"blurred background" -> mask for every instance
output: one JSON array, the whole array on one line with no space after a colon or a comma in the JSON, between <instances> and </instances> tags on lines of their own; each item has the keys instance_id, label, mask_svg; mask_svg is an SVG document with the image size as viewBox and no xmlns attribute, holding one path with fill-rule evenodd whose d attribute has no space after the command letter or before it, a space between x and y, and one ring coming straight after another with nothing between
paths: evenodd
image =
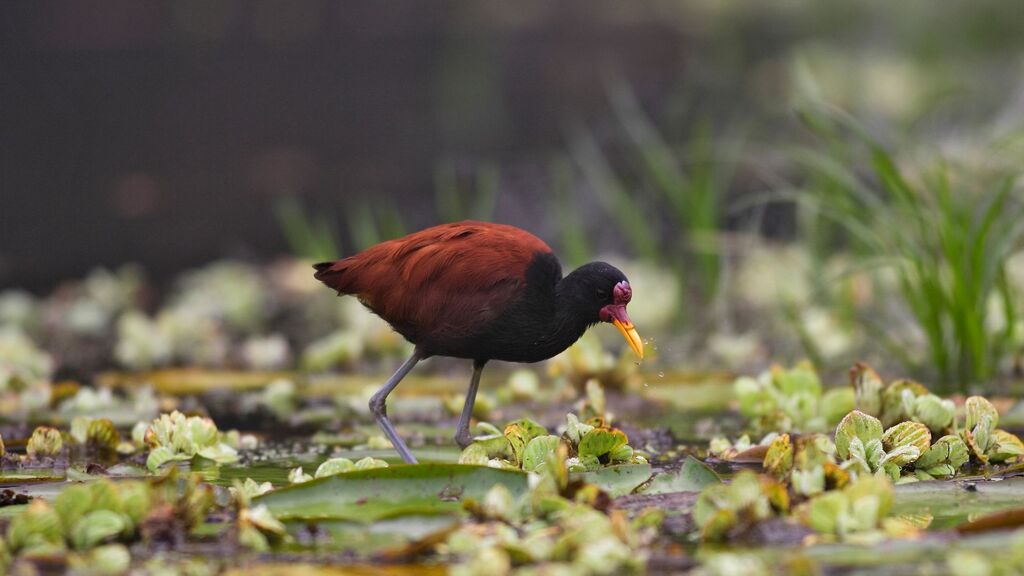
<instances>
[{"instance_id":1,"label":"blurred background","mask_svg":"<svg viewBox=\"0 0 1024 576\"><path fill-rule=\"evenodd\" d=\"M442 222L471 218L521 225L552 244L566 269L599 256L623 267L635 287L631 314L657 357L651 366L736 370L804 357L837 372L859 359L960 389L1019 377L1024 337L1024 264L1018 172L1024 164L1024 8L1014 3L735 1L538 2L257 0L6 2L0 11L0 317L10 346L28 341L53 353L57 370L76 375L111 367L138 369L174 365L330 368L403 353L400 345L353 304L314 284L307 260L342 257L384 239Z\"/></svg>"}]
</instances>

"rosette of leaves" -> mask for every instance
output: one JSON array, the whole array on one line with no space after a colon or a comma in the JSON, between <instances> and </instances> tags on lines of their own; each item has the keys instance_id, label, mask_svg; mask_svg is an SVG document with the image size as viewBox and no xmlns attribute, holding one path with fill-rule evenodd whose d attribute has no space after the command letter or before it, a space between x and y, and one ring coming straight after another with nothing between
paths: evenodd
<instances>
[{"instance_id":1,"label":"rosette of leaves","mask_svg":"<svg viewBox=\"0 0 1024 576\"><path fill-rule=\"evenodd\" d=\"M464 524L448 536L442 550L461 559L450 567L450 574L508 574L513 565L527 570L536 569L545 573L586 574L638 574L643 572L646 558L642 548L644 539L637 522L631 523L622 511L593 506L601 493L592 485L569 481L566 460L567 447L563 444L549 455L538 481L517 501L504 485L495 485L479 503L468 499L464 504L476 521Z\"/></svg>"},{"instance_id":2,"label":"rosette of leaves","mask_svg":"<svg viewBox=\"0 0 1024 576\"><path fill-rule=\"evenodd\" d=\"M882 424L877 418L856 410L848 414L837 427L835 435L836 454L843 468L854 474L885 474L894 481L900 478L903 468L914 462L930 447L931 435L927 427L919 422L902 422L883 431Z\"/></svg>"},{"instance_id":3,"label":"rosette of leaves","mask_svg":"<svg viewBox=\"0 0 1024 576\"><path fill-rule=\"evenodd\" d=\"M950 400L941 398L929 392L925 386L912 380L902 379L885 384L876 372L867 364L857 363L850 371L850 382L854 389L856 408L865 413L879 418L883 426L888 427L903 421L909 420L925 424L933 434L941 434L952 429L955 413L955 404Z\"/></svg>"},{"instance_id":4,"label":"rosette of leaves","mask_svg":"<svg viewBox=\"0 0 1024 576\"><path fill-rule=\"evenodd\" d=\"M55 428L44 426L38 426L33 432L26 445L26 451L30 459L56 456L62 452L64 445L63 438L60 432Z\"/></svg>"},{"instance_id":5,"label":"rosette of leaves","mask_svg":"<svg viewBox=\"0 0 1024 576\"><path fill-rule=\"evenodd\" d=\"M805 524L820 533L843 539L853 534L878 530L892 506L893 498L893 488L888 479L871 476L863 476L841 490L830 491L813 498L801 508L801 516Z\"/></svg>"},{"instance_id":6,"label":"rosette of leaves","mask_svg":"<svg viewBox=\"0 0 1024 576\"><path fill-rule=\"evenodd\" d=\"M562 437L549 434L547 429L533 421L525 418L511 422L501 432L479 437L463 451L458 462L521 469L528 471L539 471L546 465L549 455L556 451L561 444L565 444L572 455L567 461L570 471L591 471L609 465L646 462L643 456L636 453L628 444L628 439L624 432L609 425L602 419L596 417L582 423L575 415L570 413L567 417L566 429Z\"/></svg>"},{"instance_id":7,"label":"rosette of leaves","mask_svg":"<svg viewBox=\"0 0 1024 576\"><path fill-rule=\"evenodd\" d=\"M88 550L109 542L130 540L137 536L141 525L155 507L150 485L143 481L125 481L119 482L103 479L93 482L69 486L54 499L52 505L42 500L35 500L24 513L13 518L7 532L7 540L13 552L28 555L60 551L67 548L79 551Z\"/></svg>"},{"instance_id":8,"label":"rosette of leaves","mask_svg":"<svg viewBox=\"0 0 1024 576\"><path fill-rule=\"evenodd\" d=\"M163 414L152 422L147 429L144 438L146 445L150 447L150 453L147 459L147 467L153 472L166 463L176 461L189 461L198 456L219 463L230 463L238 460L237 452L231 446L224 442L221 434L211 419L196 416L188 417L177 411L170 414Z\"/></svg>"},{"instance_id":9,"label":"rosette of leaves","mask_svg":"<svg viewBox=\"0 0 1024 576\"><path fill-rule=\"evenodd\" d=\"M548 436L548 430L539 424L526 418L508 423L502 431L490 425L483 424L480 426L491 433L476 437L473 443L466 447L460 456L459 463L486 465L520 469L524 468L524 460L528 447L534 439ZM532 457L530 465L538 465ZM534 452L538 449L534 447L530 452Z\"/></svg>"},{"instance_id":10,"label":"rosette of leaves","mask_svg":"<svg viewBox=\"0 0 1024 576\"><path fill-rule=\"evenodd\" d=\"M754 443L750 439L749 435L744 434L735 441L731 441L727 438L722 436L717 436L712 438L709 443L708 454L717 458L728 460L745 451L753 447ZM776 438L777 434L771 438Z\"/></svg>"},{"instance_id":11,"label":"rosette of leaves","mask_svg":"<svg viewBox=\"0 0 1024 576\"><path fill-rule=\"evenodd\" d=\"M849 482L849 474L835 463L835 447L829 438L822 434L812 434L791 439L789 434L782 434L775 438L769 446L763 461L764 470L777 479L790 485L794 494L809 497L827 490L841 488Z\"/></svg>"},{"instance_id":12,"label":"rosette of leaves","mask_svg":"<svg viewBox=\"0 0 1024 576\"><path fill-rule=\"evenodd\" d=\"M81 415L72 419L70 430L70 436L78 445L83 446L87 449L103 453L113 453L117 451L121 442L120 434L112 421L106 418L92 419Z\"/></svg>"},{"instance_id":13,"label":"rosette of leaves","mask_svg":"<svg viewBox=\"0 0 1024 576\"><path fill-rule=\"evenodd\" d=\"M980 396L970 396L965 403L965 420L964 427L960 432L960 437L966 445L971 456L983 464L992 463L1001 463L1012 459L1019 460L1024 453L1024 445L1018 437L1006 431L997 428L999 417L998 411L988 400Z\"/></svg>"},{"instance_id":14,"label":"rosette of leaves","mask_svg":"<svg viewBox=\"0 0 1024 576\"><path fill-rule=\"evenodd\" d=\"M967 446L959 436L953 435L947 435L938 439L914 464L914 473L919 479L926 480L955 476L961 468L970 458Z\"/></svg>"},{"instance_id":15,"label":"rosette of leaves","mask_svg":"<svg viewBox=\"0 0 1024 576\"><path fill-rule=\"evenodd\" d=\"M273 487L269 482L257 483L249 477L243 482L235 480L230 490L237 512L237 532L238 542L248 548L263 552L268 551L274 546L288 539L288 534L284 525L278 520L273 515L265 505L252 506L251 502L252 498L271 491Z\"/></svg>"},{"instance_id":16,"label":"rosette of leaves","mask_svg":"<svg viewBox=\"0 0 1024 576\"><path fill-rule=\"evenodd\" d=\"M755 523L786 513L789 508L789 496L784 485L769 476L760 476L749 470L744 470L737 474L730 484L713 484L703 489L699 495L694 507L693 516L695 523L700 527L702 539L706 541L721 541Z\"/></svg>"},{"instance_id":17,"label":"rosette of leaves","mask_svg":"<svg viewBox=\"0 0 1024 576\"><path fill-rule=\"evenodd\" d=\"M54 501L53 506L61 520L62 528L70 546L77 550L86 550L107 542L130 539L136 534L141 524L152 508L152 498L149 485L141 481L128 481L117 483L105 479L99 481L72 486L64 490Z\"/></svg>"},{"instance_id":18,"label":"rosette of leaves","mask_svg":"<svg viewBox=\"0 0 1024 576\"><path fill-rule=\"evenodd\" d=\"M826 431L854 406L854 391L845 387L824 391L818 375L810 363L802 362L787 370L777 365L756 378L742 377L735 381L734 389L738 399L741 413L750 420L755 429L761 432L774 431L781 432L802 431L807 432Z\"/></svg>"},{"instance_id":19,"label":"rosette of leaves","mask_svg":"<svg viewBox=\"0 0 1024 576\"><path fill-rule=\"evenodd\" d=\"M628 443L628 438L624 432L607 424L602 418L592 418L583 423L570 413L567 417L567 425L564 437L575 450L575 456L568 460L569 471L592 471L606 465L647 462L644 457L635 453Z\"/></svg>"},{"instance_id":20,"label":"rosette of leaves","mask_svg":"<svg viewBox=\"0 0 1024 576\"><path fill-rule=\"evenodd\" d=\"M273 490L273 485L269 482L258 482L248 477L243 481L237 479L233 480L233 485L229 488L229 492L235 501L247 507L253 498Z\"/></svg>"}]
</instances>

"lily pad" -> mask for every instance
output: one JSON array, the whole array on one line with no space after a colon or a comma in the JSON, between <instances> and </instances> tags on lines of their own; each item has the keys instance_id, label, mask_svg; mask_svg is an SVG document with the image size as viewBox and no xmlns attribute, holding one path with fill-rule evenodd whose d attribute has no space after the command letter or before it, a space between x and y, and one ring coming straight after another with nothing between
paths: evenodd
<instances>
[{"instance_id":1,"label":"lily pad","mask_svg":"<svg viewBox=\"0 0 1024 576\"><path fill-rule=\"evenodd\" d=\"M698 492L708 485L722 482L717 474L706 465L690 455L677 471L665 472L655 475L650 482L640 488L637 492L643 494L656 494L682 492Z\"/></svg>"},{"instance_id":2,"label":"lily pad","mask_svg":"<svg viewBox=\"0 0 1024 576\"><path fill-rule=\"evenodd\" d=\"M480 466L453 464L421 464L362 470L339 474L276 490L254 499L254 504L265 504L276 518L283 520L346 520L368 522L415 513L427 515L461 513L461 501L466 498L482 499L494 484L504 484L515 497L521 496L528 488L528 475L518 471L497 469Z\"/></svg>"},{"instance_id":3,"label":"lily pad","mask_svg":"<svg viewBox=\"0 0 1024 576\"><path fill-rule=\"evenodd\" d=\"M652 474L652 470L650 464L623 464L601 468L597 470L570 474L572 478L581 480L596 485L606 491L613 497L623 496L632 493L635 489L649 480Z\"/></svg>"}]
</instances>

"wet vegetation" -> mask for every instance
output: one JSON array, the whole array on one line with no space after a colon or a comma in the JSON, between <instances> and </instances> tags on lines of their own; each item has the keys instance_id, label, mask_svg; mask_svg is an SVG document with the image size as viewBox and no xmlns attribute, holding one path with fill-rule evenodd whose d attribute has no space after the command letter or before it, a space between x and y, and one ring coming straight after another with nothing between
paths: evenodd
<instances>
[{"instance_id":1,"label":"wet vegetation","mask_svg":"<svg viewBox=\"0 0 1024 576\"><path fill-rule=\"evenodd\" d=\"M288 195L271 202L285 253L269 258L223 258L164 278L139 264L102 268L35 293L15 287L0 290L0 574L551 574L913 574L996 575L1024 573L1024 221L1022 88L1006 81L1018 71L1023 21L1014 10L989 2L967 8L873 2L841 8L803 1L767 6L705 1L653 10L692 41L695 87L653 102L626 72L611 66L599 73L602 115L567 115L559 127L560 145L530 155L528 171L496 158L438 154L422 210L386 200L352 196L340 210ZM516 223L544 237L568 269L599 256L623 269L633 290L628 313L646 339L642 364L607 326L596 326L564 353L536 365L489 364L472 415L472 442L462 449L453 440L470 373L469 362L431 357L389 397L388 412L421 464L404 464L375 423L368 400L413 347L352 297L338 298L313 279L311 263L343 256L432 223L466 218ZM506 209L530 187L542 189L535 220ZM466 70L446 80L465 90L481 79ZM528 25L496 10L496 29ZM609 21L628 18L606 7L596 11Z\"/></svg>"}]
</instances>

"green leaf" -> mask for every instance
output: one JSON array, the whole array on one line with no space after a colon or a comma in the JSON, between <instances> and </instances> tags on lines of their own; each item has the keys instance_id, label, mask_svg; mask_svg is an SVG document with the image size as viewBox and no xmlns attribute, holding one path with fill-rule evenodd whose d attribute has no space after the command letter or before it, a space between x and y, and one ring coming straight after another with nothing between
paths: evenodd
<instances>
[{"instance_id":1,"label":"green leaf","mask_svg":"<svg viewBox=\"0 0 1024 576\"><path fill-rule=\"evenodd\" d=\"M881 440L883 433L881 422L876 418L860 411L854 410L845 416L837 427L835 435L836 452L840 459L844 460L849 459L850 455L849 449L851 440L856 437L865 445L872 440Z\"/></svg>"},{"instance_id":2,"label":"green leaf","mask_svg":"<svg viewBox=\"0 0 1024 576\"><path fill-rule=\"evenodd\" d=\"M316 470L314 475L315 479L351 471L354 469L354 463L349 458L332 458L323 462Z\"/></svg>"},{"instance_id":3,"label":"green leaf","mask_svg":"<svg viewBox=\"0 0 1024 576\"><path fill-rule=\"evenodd\" d=\"M128 529L129 525L122 514L109 510L101 509L90 512L80 519L72 529L69 535L70 540L75 549L84 550L92 548L101 543L115 538Z\"/></svg>"},{"instance_id":4,"label":"green leaf","mask_svg":"<svg viewBox=\"0 0 1024 576\"><path fill-rule=\"evenodd\" d=\"M545 464L550 454L556 451L561 440L558 436L550 435L546 435L533 438L525 448L523 458L523 470L530 472L536 471Z\"/></svg>"},{"instance_id":5,"label":"green leaf","mask_svg":"<svg viewBox=\"0 0 1024 576\"><path fill-rule=\"evenodd\" d=\"M607 492L613 497L621 496L632 493L635 489L649 480L652 474L651 466L647 464L623 464L619 465L609 466L586 472L572 473L571 477L596 485Z\"/></svg>"},{"instance_id":6,"label":"green leaf","mask_svg":"<svg viewBox=\"0 0 1024 576\"><path fill-rule=\"evenodd\" d=\"M171 447L161 446L152 450L147 458L146 466L152 472L154 472L166 463L174 461L186 461L192 459L188 454L180 453L176 453Z\"/></svg>"},{"instance_id":7,"label":"green leaf","mask_svg":"<svg viewBox=\"0 0 1024 576\"><path fill-rule=\"evenodd\" d=\"M528 485L527 474L516 471L460 464L418 464L356 471L323 478L279 489L253 499L254 504L264 504L275 517L281 520L347 520L369 522L413 513L426 514L445 514L460 513L462 509L460 500L474 498L481 501L494 484L502 484L517 498L526 492Z\"/></svg>"},{"instance_id":8,"label":"green leaf","mask_svg":"<svg viewBox=\"0 0 1024 576\"><path fill-rule=\"evenodd\" d=\"M972 430L980 424L985 423L989 433L998 426L999 414L993 405L986 399L980 396L970 396L965 402L965 428ZM987 415L988 420L984 419Z\"/></svg>"},{"instance_id":9,"label":"green leaf","mask_svg":"<svg viewBox=\"0 0 1024 576\"><path fill-rule=\"evenodd\" d=\"M616 429L594 428L585 434L581 439L579 443L578 451L581 458L589 456L600 458L607 455L618 448L628 443L628 439L625 434L620 430Z\"/></svg>"},{"instance_id":10,"label":"green leaf","mask_svg":"<svg viewBox=\"0 0 1024 576\"><path fill-rule=\"evenodd\" d=\"M703 462L689 455L678 471L665 472L657 474L646 484L636 491L643 494L655 494L679 492L698 492L710 485L721 483L721 478Z\"/></svg>"},{"instance_id":11,"label":"green leaf","mask_svg":"<svg viewBox=\"0 0 1024 576\"><path fill-rule=\"evenodd\" d=\"M202 457L221 464L231 463L238 461L238 452L226 444L222 443L217 443L198 450L197 454Z\"/></svg>"},{"instance_id":12,"label":"green leaf","mask_svg":"<svg viewBox=\"0 0 1024 576\"><path fill-rule=\"evenodd\" d=\"M830 389L821 397L821 414L825 419L826 423L830 426L837 424L844 416L855 408L855 398L854 391L848 387Z\"/></svg>"},{"instance_id":13,"label":"green leaf","mask_svg":"<svg viewBox=\"0 0 1024 576\"><path fill-rule=\"evenodd\" d=\"M888 456L887 460L899 466L903 466L914 461L931 446L931 435L927 426L918 422L907 422L899 423L886 430L882 438L883 446ZM900 455L896 456L897 451Z\"/></svg>"}]
</instances>

